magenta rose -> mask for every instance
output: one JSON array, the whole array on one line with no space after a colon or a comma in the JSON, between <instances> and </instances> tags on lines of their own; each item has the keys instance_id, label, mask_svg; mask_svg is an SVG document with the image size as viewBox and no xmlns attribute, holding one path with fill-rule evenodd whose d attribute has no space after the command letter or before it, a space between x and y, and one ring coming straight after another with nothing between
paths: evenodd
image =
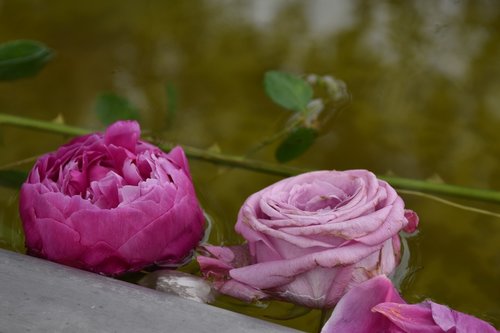
<instances>
[{"instance_id":1,"label":"magenta rose","mask_svg":"<svg viewBox=\"0 0 500 333\"><path fill-rule=\"evenodd\" d=\"M64 264L108 275L116 275L130 271L136 271L153 264L176 264L183 260L200 241L204 232L204 216L197 200L189 171L187 160L182 149L177 147L167 154L151 144L139 140L140 130L138 123L131 121L120 121L110 126L104 134L92 134L77 138L53 152L42 156L35 164L20 192L20 211L26 238L27 253Z\"/></svg>"},{"instance_id":2,"label":"magenta rose","mask_svg":"<svg viewBox=\"0 0 500 333\"><path fill-rule=\"evenodd\" d=\"M403 201L391 186L366 170L320 171L306 173L280 181L250 196L241 208L235 228L247 241L246 245L228 247L204 246L205 255L197 258L203 274L214 282L214 286L221 292L244 300L276 298L311 307L324 308L332 307L350 287L377 275L391 273L399 262L400 254L400 241L398 233L402 230L413 232L418 224L418 217L411 211L405 210Z\"/></svg>"},{"instance_id":3,"label":"magenta rose","mask_svg":"<svg viewBox=\"0 0 500 333\"><path fill-rule=\"evenodd\" d=\"M367 333L380 332L405 333L498 333L490 324L471 316L454 310L428 300L418 304L408 304L401 298L389 279L384 276L379 276L352 288L339 302L335 308L333 314L323 328L321 333Z\"/></svg>"}]
</instances>

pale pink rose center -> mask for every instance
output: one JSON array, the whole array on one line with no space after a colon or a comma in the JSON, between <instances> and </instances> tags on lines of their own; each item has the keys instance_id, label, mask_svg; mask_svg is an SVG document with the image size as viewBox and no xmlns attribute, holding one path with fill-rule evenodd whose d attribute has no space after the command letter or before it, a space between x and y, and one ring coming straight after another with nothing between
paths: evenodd
<instances>
[{"instance_id":1,"label":"pale pink rose center","mask_svg":"<svg viewBox=\"0 0 500 333\"><path fill-rule=\"evenodd\" d=\"M316 181L306 184L297 184L292 187L287 202L290 206L296 207L296 209L308 212L318 212L326 210L334 210L339 208L349 201L356 189L355 187L351 188L347 192L339 188L334 185L324 181Z\"/></svg>"}]
</instances>

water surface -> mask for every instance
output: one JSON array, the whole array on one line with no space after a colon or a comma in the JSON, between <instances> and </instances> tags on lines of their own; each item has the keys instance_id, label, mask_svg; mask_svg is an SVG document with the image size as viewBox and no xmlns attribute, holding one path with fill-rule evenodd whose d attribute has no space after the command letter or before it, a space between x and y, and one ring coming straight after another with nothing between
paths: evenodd
<instances>
[{"instance_id":1,"label":"water surface","mask_svg":"<svg viewBox=\"0 0 500 333\"><path fill-rule=\"evenodd\" d=\"M226 154L243 155L260 140L278 130L288 115L265 96L262 86L263 72L278 69L301 73L330 74L346 82L352 95L352 103L323 127L320 138L306 154L290 164L311 169L338 169L367 168L379 174L389 174L481 188L500 189L500 50L500 3L493 1L376 1L287 1L283 0L225 1L87 1L83 2L24 0L0 0L0 41L26 37L43 41L57 52L55 59L36 78L0 84L0 112L48 120L61 116L69 124L90 128L102 128L92 110L96 96L103 91L112 91L125 96L140 108L143 128L170 141L206 148L216 145ZM403 195L408 207L420 214L421 226L418 236L409 239L411 273L401 285L407 301L416 302L429 298L500 325L500 219L447 206L425 198ZM210 241L215 243L232 244L242 241L233 231L237 211L247 196L280 178L191 160L193 176L203 206L216 222ZM2 127L0 166L55 149L68 138L9 127ZM319 319L318 311L298 316L300 311L288 304L275 302L265 309L245 306L222 298L219 305L256 316L286 317L297 313L297 319L276 322L313 332ZM22 237L17 216L17 191L0 189L0 246L23 252ZM165 88L168 83L178 92L178 111L174 122L167 122ZM499 205L457 200L464 204L500 212ZM258 153L253 157L273 162L273 146Z\"/></svg>"}]
</instances>

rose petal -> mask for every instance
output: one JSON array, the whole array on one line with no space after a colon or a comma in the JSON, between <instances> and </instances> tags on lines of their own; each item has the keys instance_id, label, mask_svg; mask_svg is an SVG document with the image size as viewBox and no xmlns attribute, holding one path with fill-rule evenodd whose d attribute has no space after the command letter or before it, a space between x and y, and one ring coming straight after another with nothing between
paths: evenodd
<instances>
[{"instance_id":1,"label":"rose petal","mask_svg":"<svg viewBox=\"0 0 500 333\"><path fill-rule=\"evenodd\" d=\"M329 235L349 239L359 238L368 234L376 230L386 221L387 217L391 211L392 207L385 207L373 213L340 222L334 222L325 224L299 227L295 227L281 228L280 230L292 235L305 235L309 236L316 235Z\"/></svg>"},{"instance_id":2,"label":"rose petal","mask_svg":"<svg viewBox=\"0 0 500 333\"><path fill-rule=\"evenodd\" d=\"M337 304L332 315L323 328L321 333L346 333L350 332L365 333L376 332L413 333L417 332L428 333L443 333L447 332L464 333L482 332L489 333L497 332L491 325L477 318L452 310L445 306L430 301L426 301L418 304L407 304L399 295L389 279L381 275L353 287Z\"/></svg>"},{"instance_id":3,"label":"rose petal","mask_svg":"<svg viewBox=\"0 0 500 333\"><path fill-rule=\"evenodd\" d=\"M214 258L203 256L198 256L197 260L204 275L208 278L213 280L213 285L219 292L247 301L263 299L269 296L260 290L235 280L229 279L229 271L234 268L249 265L249 255L247 245L227 247L219 247L206 245L201 248Z\"/></svg>"},{"instance_id":4,"label":"rose petal","mask_svg":"<svg viewBox=\"0 0 500 333\"><path fill-rule=\"evenodd\" d=\"M444 331L434 323L430 306L426 306L403 304L388 302L378 304L372 308L372 311L382 314L392 322L396 326L401 329L401 332L441 333Z\"/></svg>"},{"instance_id":5,"label":"rose petal","mask_svg":"<svg viewBox=\"0 0 500 333\"><path fill-rule=\"evenodd\" d=\"M432 316L435 322L443 331L448 332L455 327L456 333L497 333L498 331L491 325L486 322L467 314L462 313L451 309L443 305L430 301L426 301L422 304L430 305Z\"/></svg>"},{"instance_id":6,"label":"rose petal","mask_svg":"<svg viewBox=\"0 0 500 333\"><path fill-rule=\"evenodd\" d=\"M107 146L112 145L125 148L131 152L135 152L135 147L138 140L140 136L140 129L139 124L135 121L118 121L108 127L104 135L104 144Z\"/></svg>"},{"instance_id":7,"label":"rose petal","mask_svg":"<svg viewBox=\"0 0 500 333\"><path fill-rule=\"evenodd\" d=\"M232 278L251 286L261 289L268 289L277 287L291 282L296 276L316 267L332 268L341 265L349 265L356 262L377 250L380 247L372 247L361 244L355 244L351 246L322 251L291 259L259 263L231 270L230 275Z\"/></svg>"},{"instance_id":8,"label":"rose petal","mask_svg":"<svg viewBox=\"0 0 500 333\"><path fill-rule=\"evenodd\" d=\"M182 169L186 174L190 176L190 172L189 167L186 156L183 150L180 146L175 146L168 154L168 159Z\"/></svg>"},{"instance_id":9,"label":"rose petal","mask_svg":"<svg viewBox=\"0 0 500 333\"><path fill-rule=\"evenodd\" d=\"M378 304L384 302L404 303L393 286L390 280L383 276L377 276L351 289L345 295L337 304L332 315L323 328L321 333L348 333L353 332L360 333L389 332L389 324L383 315L371 311L372 308Z\"/></svg>"}]
</instances>

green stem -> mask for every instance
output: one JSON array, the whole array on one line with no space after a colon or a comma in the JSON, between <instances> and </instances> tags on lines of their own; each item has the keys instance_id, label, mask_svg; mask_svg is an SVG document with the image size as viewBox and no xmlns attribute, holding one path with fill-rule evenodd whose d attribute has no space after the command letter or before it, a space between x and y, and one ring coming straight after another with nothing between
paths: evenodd
<instances>
[{"instance_id":1,"label":"green stem","mask_svg":"<svg viewBox=\"0 0 500 333\"><path fill-rule=\"evenodd\" d=\"M243 157L228 155L209 151L202 149L184 145L182 147L189 158L226 166L231 167L235 167L263 173L285 177L287 177L308 171L300 168L286 166L255 160L247 159ZM159 142L154 140L150 140L163 150L168 151L177 145L169 142Z\"/></svg>"},{"instance_id":2,"label":"green stem","mask_svg":"<svg viewBox=\"0 0 500 333\"><path fill-rule=\"evenodd\" d=\"M446 184L435 183L419 180L398 177L384 176L377 176L381 179L386 181L396 188L401 189L443 195L458 197L476 200L500 203L500 192L459 186ZM188 157L212 163L245 169L284 177L291 176L312 170L303 169L255 160L247 159L243 157L235 156L212 152L198 148L182 145L182 146ZM87 134L91 132L90 130L49 122L19 117L0 113L0 124L22 127L73 136ZM174 147L175 143L165 142L154 142L161 148L167 151Z\"/></svg>"},{"instance_id":3,"label":"green stem","mask_svg":"<svg viewBox=\"0 0 500 333\"><path fill-rule=\"evenodd\" d=\"M321 312L319 320L319 326L317 332L320 333L321 333L322 329L326 322L329 318L332 312L331 309L320 309Z\"/></svg>"},{"instance_id":4,"label":"green stem","mask_svg":"<svg viewBox=\"0 0 500 333\"><path fill-rule=\"evenodd\" d=\"M0 113L0 124L4 124L44 131L75 136L87 134L91 132L91 131L84 129L56 123L54 122L42 121L29 118L25 118L6 114Z\"/></svg>"},{"instance_id":5,"label":"green stem","mask_svg":"<svg viewBox=\"0 0 500 333\"><path fill-rule=\"evenodd\" d=\"M248 151L245 155L245 159L249 157L258 151L284 137L292 130L300 124L303 120L302 118L297 118L299 119L296 119L290 124L280 131L269 137L260 142L255 146Z\"/></svg>"}]
</instances>

